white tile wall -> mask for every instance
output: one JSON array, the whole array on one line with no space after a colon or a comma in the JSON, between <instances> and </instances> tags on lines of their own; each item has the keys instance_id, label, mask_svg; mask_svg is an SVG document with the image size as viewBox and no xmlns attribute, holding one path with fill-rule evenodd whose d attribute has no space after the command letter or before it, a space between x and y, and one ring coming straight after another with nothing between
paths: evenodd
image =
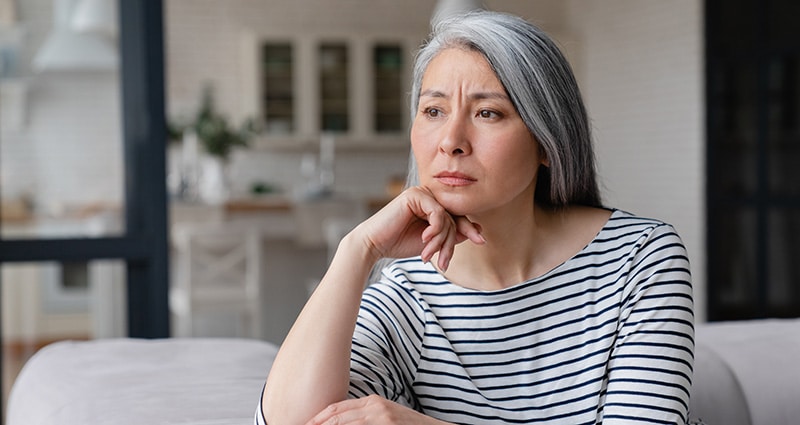
<instances>
[{"instance_id":1,"label":"white tile wall","mask_svg":"<svg viewBox=\"0 0 800 425\"><path fill-rule=\"evenodd\" d=\"M31 60L52 27L52 0L27 0L18 4L19 17L24 33L24 48L20 56L21 83L26 85L25 126L12 129L4 127L0 133L1 164L0 169L4 197L14 197L24 193L32 195L35 204L45 212L68 205L101 202L120 202L123 191L121 144L119 86L116 72L91 73L37 74L31 71Z\"/></svg>"},{"instance_id":2,"label":"white tile wall","mask_svg":"<svg viewBox=\"0 0 800 425\"><path fill-rule=\"evenodd\" d=\"M60 204L78 204L96 202L121 202L124 184L121 148L121 111L117 76L110 73L90 75L59 75L37 82L31 94L29 135L35 155L38 159L34 172L37 178L36 193L40 205L46 208L58 208Z\"/></svg>"},{"instance_id":3,"label":"white tile wall","mask_svg":"<svg viewBox=\"0 0 800 425\"><path fill-rule=\"evenodd\" d=\"M582 87L593 124L600 173L606 204L647 216L658 217L673 224L681 235L689 251L695 288L698 319L705 318L704 165L704 132L702 0L645 1L633 0L607 0L595 2L573 0L571 4L572 27L581 43L580 74L584 77Z\"/></svg>"}]
</instances>

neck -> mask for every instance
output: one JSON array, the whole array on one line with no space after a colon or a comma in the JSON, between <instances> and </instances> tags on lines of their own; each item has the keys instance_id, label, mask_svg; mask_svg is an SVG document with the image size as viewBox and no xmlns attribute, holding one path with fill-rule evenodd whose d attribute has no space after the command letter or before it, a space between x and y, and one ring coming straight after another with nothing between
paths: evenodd
<instances>
[{"instance_id":1,"label":"neck","mask_svg":"<svg viewBox=\"0 0 800 425\"><path fill-rule=\"evenodd\" d=\"M475 289L492 290L509 287L543 274L548 271L549 259L548 251L543 249L553 229L553 225L559 213L535 207L526 209L508 210L512 213L497 212L480 216L469 216L470 220L478 224L482 230L482 234L487 241L486 245L478 245L467 242L458 245L451 263L452 281ZM513 211L525 211L517 214Z\"/></svg>"},{"instance_id":2,"label":"neck","mask_svg":"<svg viewBox=\"0 0 800 425\"><path fill-rule=\"evenodd\" d=\"M494 214L490 216L468 217L480 226L487 243L483 245L475 245L468 241L457 245L453 259L446 275L451 281L461 286L481 290L498 290L544 275L571 258L593 240L609 219L611 211L597 208L571 207L559 210L549 210L536 207L524 209L525 214Z\"/></svg>"}]
</instances>

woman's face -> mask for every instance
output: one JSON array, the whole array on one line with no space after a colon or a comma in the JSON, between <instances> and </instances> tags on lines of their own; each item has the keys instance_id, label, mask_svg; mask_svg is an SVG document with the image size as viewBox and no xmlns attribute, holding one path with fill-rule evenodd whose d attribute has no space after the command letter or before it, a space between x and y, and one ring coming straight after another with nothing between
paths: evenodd
<instances>
[{"instance_id":1,"label":"woman's face","mask_svg":"<svg viewBox=\"0 0 800 425\"><path fill-rule=\"evenodd\" d=\"M449 48L439 53L429 64L423 76L418 107L411 131L412 149L416 160L421 185L431 190L439 202L451 213L457 215L479 215L506 207L517 208L533 208L533 198L538 167L545 161L539 151L539 146L520 117L502 85L481 53L458 48Z\"/></svg>"}]
</instances>

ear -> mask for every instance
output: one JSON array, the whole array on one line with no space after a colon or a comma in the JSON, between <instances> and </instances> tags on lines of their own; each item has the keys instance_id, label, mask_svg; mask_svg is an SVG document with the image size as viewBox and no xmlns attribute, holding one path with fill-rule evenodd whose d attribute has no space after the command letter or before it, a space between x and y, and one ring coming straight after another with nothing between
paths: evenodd
<instances>
[{"instance_id":1,"label":"ear","mask_svg":"<svg viewBox=\"0 0 800 425\"><path fill-rule=\"evenodd\" d=\"M543 148L539 144L539 151L540 161L541 165L542 165L549 168L550 166L550 162L547 154Z\"/></svg>"}]
</instances>

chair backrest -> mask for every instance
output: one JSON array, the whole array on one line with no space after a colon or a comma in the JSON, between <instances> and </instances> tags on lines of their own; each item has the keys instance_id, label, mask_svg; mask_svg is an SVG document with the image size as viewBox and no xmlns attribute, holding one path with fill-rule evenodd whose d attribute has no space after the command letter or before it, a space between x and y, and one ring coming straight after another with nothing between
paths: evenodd
<instances>
[{"instance_id":1,"label":"chair backrest","mask_svg":"<svg viewBox=\"0 0 800 425\"><path fill-rule=\"evenodd\" d=\"M329 240L325 226L325 221L361 222L366 216L362 203L342 196L341 198L330 198L303 200L296 205L294 209L297 230L296 237L297 244L302 247L316 247L323 248L328 245Z\"/></svg>"},{"instance_id":2,"label":"chair backrest","mask_svg":"<svg viewBox=\"0 0 800 425\"><path fill-rule=\"evenodd\" d=\"M185 226L176 230L176 244L181 256L179 275L177 283L185 294L189 315L204 312L234 312L246 315L253 335L258 338L260 299L262 281L262 239L259 230L250 226L237 226L231 223L216 223L209 225L199 225Z\"/></svg>"}]
</instances>

